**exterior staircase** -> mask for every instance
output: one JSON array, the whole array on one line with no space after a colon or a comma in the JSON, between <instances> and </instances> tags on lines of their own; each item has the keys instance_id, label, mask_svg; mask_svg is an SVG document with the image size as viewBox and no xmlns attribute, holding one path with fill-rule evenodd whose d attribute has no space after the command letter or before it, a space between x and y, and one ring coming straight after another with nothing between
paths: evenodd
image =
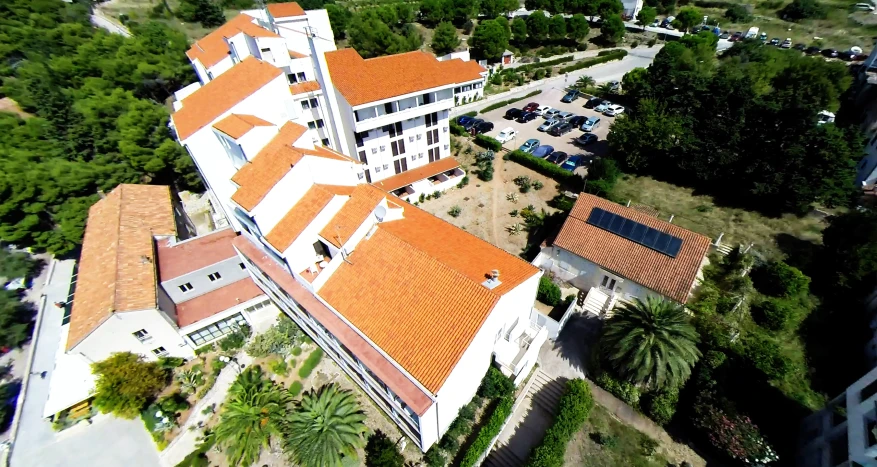
<instances>
[{"instance_id":1,"label":"exterior staircase","mask_svg":"<svg viewBox=\"0 0 877 467\"><path fill-rule=\"evenodd\" d=\"M588 292L583 305L583 310L588 313L591 313L598 316L601 316L609 299L609 295L602 291L597 287L592 287Z\"/></svg>"},{"instance_id":2,"label":"exterior staircase","mask_svg":"<svg viewBox=\"0 0 877 467\"><path fill-rule=\"evenodd\" d=\"M525 394L516 407L510 423L506 426L496 444L491 452L482 464L487 467L519 467L524 465L531 450L540 444L544 436L545 431L553 424L557 407L564 390L565 381L558 379L553 379L537 368L531 377ZM525 430L518 430L523 424L527 424Z\"/></svg>"}]
</instances>

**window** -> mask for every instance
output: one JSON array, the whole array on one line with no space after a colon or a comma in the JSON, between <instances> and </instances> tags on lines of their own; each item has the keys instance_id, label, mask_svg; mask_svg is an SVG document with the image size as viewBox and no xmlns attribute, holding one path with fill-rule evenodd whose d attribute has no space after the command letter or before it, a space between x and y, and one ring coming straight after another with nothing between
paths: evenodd
<instances>
[{"instance_id":1,"label":"window","mask_svg":"<svg viewBox=\"0 0 877 467\"><path fill-rule=\"evenodd\" d=\"M140 330L134 332L133 335L136 338L141 342L145 342L152 339L148 332L144 329L140 329Z\"/></svg>"},{"instance_id":2,"label":"window","mask_svg":"<svg viewBox=\"0 0 877 467\"><path fill-rule=\"evenodd\" d=\"M355 139L357 148L358 147L362 147L364 144L364 139L368 137L369 136L369 132L367 131L363 131L365 132L359 132L355 133Z\"/></svg>"},{"instance_id":3,"label":"window","mask_svg":"<svg viewBox=\"0 0 877 467\"><path fill-rule=\"evenodd\" d=\"M152 353L156 356L161 357L167 355L168 353L164 347L161 346L154 349L152 349Z\"/></svg>"},{"instance_id":4,"label":"window","mask_svg":"<svg viewBox=\"0 0 877 467\"><path fill-rule=\"evenodd\" d=\"M296 79L295 73L290 73L288 74L287 75L288 83L290 84L294 84L298 82L297 77Z\"/></svg>"},{"instance_id":5,"label":"window","mask_svg":"<svg viewBox=\"0 0 877 467\"><path fill-rule=\"evenodd\" d=\"M188 282L177 287L183 292L187 292L192 290L194 288L193 287L190 282L189 284Z\"/></svg>"},{"instance_id":6,"label":"window","mask_svg":"<svg viewBox=\"0 0 877 467\"><path fill-rule=\"evenodd\" d=\"M394 103L390 102L384 104L385 113L388 114L394 113L395 111L394 107Z\"/></svg>"},{"instance_id":7,"label":"window","mask_svg":"<svg viewBox=\"0 0 877 467\"><path fill-rule=\"evenodd\" d=\"M318 119L316 120L308 123L309 130L310 129L324 128L324 123L322 119Z\"/></svg>"},{"instance_id":8,"label":"window","mask_svg":"<svg viewBox=\"0 0 877 467\"><path fill-rule=\"evenodd\" d=\"M408 170L407 165L407 159L403 158L400 159L395 161L394 160L394 165L395 173L398 174L404 172Z\"/></svg>"},{"instance_id":9,"label":"window","mask_svg":"<svg viewBox=\"0 0 877 467\"><path fill-rule=\"evenodd\" d=\"M211 282L221 279L221 276L219 272L216 272L209 274L208 277L209 278Z\"/></svg>"},{"instance_id":10,"label":"window","mask_svg":"<svg viewBox=\"0 0 877 467\"><path fill-rule=\"evenodd\" d=\"M234 64L240 62L240 59L238 54L236 48L235 44L233 42L229 42L230 49L230 53L232 60Z\"/></svg>"},{"instance_id":11,"label":"window","mask_svg":"<svg viewBox=\"0 0 877 467\"><path fill-rule=\"evenodd\" d=\"M428 128L433 126L437 124L438 120L438 114L436 113L431 113L433 114L429 114L425 115L425 119L426 125Z\"/></svg>"},{"instance_id":12,"label":"window","mask_svg":"<svg viewBox=\"0 0 877 467\"><path fill-rule=\"evenodd\" d=\"M405 151L404 141L405 140L401 139L396 141L391 142L391 147L393 156L397 156L404 153Z\"/></svg>"},{"instance_id":13,"label":"window","mask_svg":"<svg viewBox=\"0 0 877 467\"><path fill-rule=\"evenodd\" d=\"M426 132L428 133L427 134L427 144L430 145L437 144L439 141L439 134L437 129Z\"/></svg>"},{"instance_id":14,"label":"window","mask_svg":"<svg viewBox=\"0 0 877 467\"><path fill-rule=\"evenodd\" d=\"M307 80L304 72L300 72L296 74L298 81L302 81L302 82Z\"/></svg>"},{"instance_id":15,"label":"window","mask_svg":"<svg viewBox=\"0 0 877 467\"><path fill-rule=\"evenodd\" d=\"M246 265L243 262L239 263L239 265L240 269L244 270L246 269Z\"/></svg>"},{"instance_id":16,"label":"window","mask_svg":"<svg viewBox=\"0 0 877 467\"><path fill-rule=\"evenodd\" d=\"M310 99L310 106L311 108L315 108L319 107L319 104L318 99L314 98L312 99Z\"/></svg>"},{"instance_id":17,"label":"window","mask_svg":"<svg viewBox=\"0 0 877 467\"><path fill-rule=\"evenodd\" d=\"M360 162L367 165L368 164L365 151L359 151L358 155L359 157Z\"/></svg>"},{"instance_id":18,"label":"window","mask_svg":"<svg viewBox=\"0 0 877 467\"><path fill-rule=\"evenodd\" d=\"M265 60L272 62L274 61L273 56L273 54L270 48L261 48L260 51L262 59Z\"/></svg>"},{"instance_id":19,"label":"window","mask_svg":"<svg viewBox=\"0 0 877 467\"><path fill-rule=\"evenodd\" d=\"M403 131L401 122L399 122L390 125L386 125L382 128L384 132L389 133L390 137L394 138L402 134Z\"/></svg>"},{"instance_id":20,"label":"window","mask_svg":"<svg viewBox=\"0 0 877 467\"><path fill-rule=\"evenodd\" d=\"M429 158L429 163L434 162L440 159L439 147L435 147L428 150Z\"/></svg>"},{"instance_id":21,"label":"window","mask_svg":"<svg viewBox=\"0 0 877 467\"><path fill-rule=\"evenodd\" d=\"M310 105L308 100L302 100L301 103L302 109L305 110L306 110L310 108Z\"/></svg>"},{"instance_id":22,"label":"window","mask_svg":"<svg viewBox=\"0 0 877 467\"><path fill-rule=\"evenodd\" d=\"M321 144L326 147L330 146L330 141L328 138L324 138L321 140Z\"/></svg>"},{"instance_id":23,"label":"window","mask_svg":"<svg viewBox=\"0 0 877 467\"><path fill-rule=\"evenodd\" d=\"M608 276L604 276L601 282L601 286L610 290L614 290L616 284L616 280Z\"/></svg>"},{"instance_id":24,"label":"window","mask_svg":"<svg viewBox=\"0 0 877 467\"><path fill-rule=\"evenodd\" d=\"M200 346L230 333L240 326L248 324L241 314L238 313L230 317L212 324L192 333L188 334L188 336L196 346ZM247 307L247 311L255 310L258 304L251 307ZM267 302L262 302L262 306L266 306Z\"/></svg>"},{"instance_id":25,"label":"window","mask_svg":"<svg viewBox=\"0 0 877 467\"><path fill-rule=\"evenodd\" d=\"M433 102L432 97L430 93L427 93L422 95L422 105L425 105Z\"/></svg>"},{"instance_id":26,"label":"window","mask_svg":"<svg viewBox=\"0 0 877 467\"><path fill-rule=\"evenodd\" d=\"M207 71L207 76L209 81L212 81L214 78L213 72Z\"/></svg>"}]
</instances>

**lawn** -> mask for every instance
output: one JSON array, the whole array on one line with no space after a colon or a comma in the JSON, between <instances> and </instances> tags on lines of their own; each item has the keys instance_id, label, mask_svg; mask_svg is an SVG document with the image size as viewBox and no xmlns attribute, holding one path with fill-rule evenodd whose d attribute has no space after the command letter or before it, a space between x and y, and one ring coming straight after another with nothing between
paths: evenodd
<instances>
[{"instance_id":1,"label":"lawn","mask_svg":"<svg viewBox=\"0 0 877 467\"><path fill-rule=\"evenodd\" d=\"M821 243L822 230L827 226L821 216L808 215L801 217L790 214L786 214L780 217L769 217L739 208L717 205L711 196L695 194L693 189L682 187L659 181L649 177L626 175L620 178L612 196L619 201L631 200L631 205L659 218L666 220L673 214L673 223L707 236L714 240L723 232L722 243L734 245L754 243L752 250L769 259L782 257L783 253L778 244L777 237L783 234L790 235L800 240Z\"/></svg>"},{"instance_id":2,"label":"lawn","mask_svg":"<svg viewBox=\"0 0 877 467\"><path fill-rule=\"evenodd\" d=\"M596 405L582 429L575 435L567 447L564 465L574 466L609 467L623 466L630 467L664 467L670 464L669 460L658 451L650 456L646 455L646 449L643 445L647 437L635 429L625 425L611 416L603 407ZM615 441L602 445L596 442L594 438L598 432Z\"/></svg>"}]
</instances>

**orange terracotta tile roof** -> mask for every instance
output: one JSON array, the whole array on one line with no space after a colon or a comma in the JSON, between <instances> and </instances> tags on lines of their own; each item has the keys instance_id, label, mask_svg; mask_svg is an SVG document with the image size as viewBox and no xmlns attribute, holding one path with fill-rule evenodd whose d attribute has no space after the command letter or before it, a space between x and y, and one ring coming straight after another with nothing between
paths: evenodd
<instances>
[{"instance_id":1,"label":"orange terracotta tile roof","mask_svg":"<svg viewBox=\"0 0 877 467\"><path fill-rule=\"evenodd\" d=\"M305 15L305 11L297 2L289 2L287 3L273 3L267 5L268 11L276 18L292 17Z\"/></svg>"},{"instance_id":2,"label":"orange terracotta tile roof","mask_svg":"<svg viewBox=\"0 0 877 467\"><path fill-rule=\"evenodd\" d=\"M581 194L553 244L612 272L648 288L680 303L685 303L710 244L709 238L678 226L652 217L592 195ZM673 258L587 223L592 208L600 208L680 238L683 242L679 253Z\"/></svg>"},{"instance_id":3,"label":"orange terracotta tile roof","mask_svg":"<svg viewBox=\"0 0 877 467\"><path fill-rule=\"evenodd\" d=\"M180 242L169 239L156 242L156 248L159 277L160 282L167 281L209 266L228 259L236 257L236 253L232 245L232 241L238 234L229 227Z\"/></svg>"},{"instance_id":4,"label":"orange terracotta tile roof","mask_svg":"<svg viewBox=\"0 0 877 467\"><path fill-rule=\"evenodd\" d=\"M213 127L234 139L238 139L257 126L273 126L273 124L253 115L239 114L231 114L214 124Z\"/></svg>"},{"instance_id":5,"label":"orange terracotta tile roof","mask_svg":"<svg viewBox=\"0 0 877 467\"><path fill-rule=\"evenodd\" d=\"M350 105L354 106L437 87L472 81L481 78L480 72L487 71L477 64L466 64L458 59L441 62L428 53L417 51L364 60L353 48L348 48L324 53L334 84Z\"/></svg>"},{"instance_id":6,"label":"orange terracotta tile roof","mask_svg":"<svg viewBox=\"0 0 877 467\"><path fill-rule=\"evenodd\" d=\"M318 81L306 81L299 83L293 84L289 86L290 92L293 95L316 91L321 89L320 85Z\"/></svg>"},{"instance_id":7,"label":"orange terracotta tile roof","mask_svg":"<svg viewBox=\"0 0 877 467\"><path fill-rule=\"evenodd\" d=\"M376 186L386 191L392 191L406 186L418 181L459 167L459 164L454 157L447 157L417 168L406 171L375 183Z\"/></svg>"},{"instance_id":8,"label":"orange terracotta tile roof","mask_svg":"<svg viewBox=\"0 0 877 467\"><path fill-rule=\"evenodd\" d=\"M197 59L207 68L211 67L230 54L229 48L225 40L242 32L251 37L282 37L271 31L263 28L254 23L254 18L245 14L240 14L195 43L186 53L187 57L191 60Z\"/></svg>"},{"instance_id":9,"label":"orange terracotta tile roof","mask_svg":"<svg viewBox=\"0 0 877 467\"><path fill-rule=\"evenodd\" d=\"M285 176L287 172L305 156L314 156L343 161L353 162L353 160L341 154L323 147L317 147L313 150L291 147L294 143L306 133L307 128L288 121L280 130L278 134L249 162L239 169L231 179L239 187L232 196L232 200L248 211L252 209L270 192L271 188Z\"/></svg>"},{"instance_id":10,"label":"orange terracotta tile roof","mask_svg":"<svg viewBox=\"0 0 877 467\"><path fill-rule=\"evenodd\" d=\"M76 346L115 312L155 309L157 305L156 261L153 240L153 236L174 236L176 231L169 187L165 186L124 184L117 187L90 208L80 256L78 279L71 312L67 351Z\"/></svg>"},{"instance_id":11,"label":"orange terracotta tile roof","mask_svg":"<svg viewBox=\"0 0 877 467\"><path fill-rule=\"evenodd\" d=\"M227 310L235 306L264 295L264 293L249 276L205 294L196 297L176 305L177 323L179 327L188 326Z\"/></svg>"},{"instance_id":12,"label":"orange terracotta tile roof","mask_svg":"<svg viewBox=\"0 0 877 467\"><path fill-rule=\"evenodd\" d=\"M302 197L272 229L264 238L279 252L285 251L303 231L326 206L333 199L334 194L318 185L313 185Z\"/></svg>"},{"instance_id":13,"label":"orange terracotta tile roof","mask_svg":"<svg viewBox=\"0 0 877 467\"><path fill-rule=\"evenodd\" d=\"M318 291L319 295L431 392L437 393L502 295L539 272L537 268L415 207L405 204L404 219L381 223L371 238L364 239ZM482 285L491 269L499 269L501 284L492 290Z\"/></svg>"},{"instance_id":14,"label":"orange terracotta tile roof","mask_svg":"<svg viewBox=\"0 0 877 467\"><path fill-rule=\"evenodd\" d=\"M283 71L270 64L259 60L253 57L249 57L203 86L182 100L183 107L171 116L180 140L184 140L202 128L210 124L228 110L266 85L275 78L282 75Z\"/></svg>"},{"instance_id":15,"label":"orange terracotta tile roof","mask_svg":"<svg viewBox=\"0 0 877 467\"><path fill-rule=\"evenodd\" d=\"M319 234L323 238L339 248L348 240L374 210L381 201L386 198L387 194L370 185L362 184L355 187L349 198Z\"/></svg>"},{"instance_id":16,"label":"orange terracotta tile roof","mask_svg":"<svg viewBox=\"0 0 877 467\"><path fill-rule=\"evenodd\" d=\"M282 266L265 253L261 246L257 246L244 236L239 236L234 242L239 251L256 265L261 271L286 292L312 316L331 332L334 337L355 355L418 415L423 415L433 404L431 398L402 372L387 358L324 304L308 291Z\"/></svg>"},{"instance_id":17,"label":"orange terracotta tile roof","mask_svg":"<svg viewBox=\"0 0 877 467\"><path fill-rule=\"evenodd\" d=\"M291 49L288 49L289 55L291 59L300 59L309 57L309 56Z\"/></svg>"}]
</instances>

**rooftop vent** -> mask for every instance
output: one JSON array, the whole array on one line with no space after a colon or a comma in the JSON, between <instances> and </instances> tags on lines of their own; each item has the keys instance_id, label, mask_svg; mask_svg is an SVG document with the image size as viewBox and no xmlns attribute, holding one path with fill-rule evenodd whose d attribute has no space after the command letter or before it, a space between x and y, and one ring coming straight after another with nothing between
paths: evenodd
<instances>
[{"instance_id":1,"label":"rooftop vent","mask_svg":"<svg viewBox=\"0 0 877 467\"><path fill-rule=\"evenodd\" d=\"M488 279L481 283L482 285L491 290L495 288L501 284L501 282L499 279L499 270L494 269L487 275Z\"/></svg>"}]
</instances>

